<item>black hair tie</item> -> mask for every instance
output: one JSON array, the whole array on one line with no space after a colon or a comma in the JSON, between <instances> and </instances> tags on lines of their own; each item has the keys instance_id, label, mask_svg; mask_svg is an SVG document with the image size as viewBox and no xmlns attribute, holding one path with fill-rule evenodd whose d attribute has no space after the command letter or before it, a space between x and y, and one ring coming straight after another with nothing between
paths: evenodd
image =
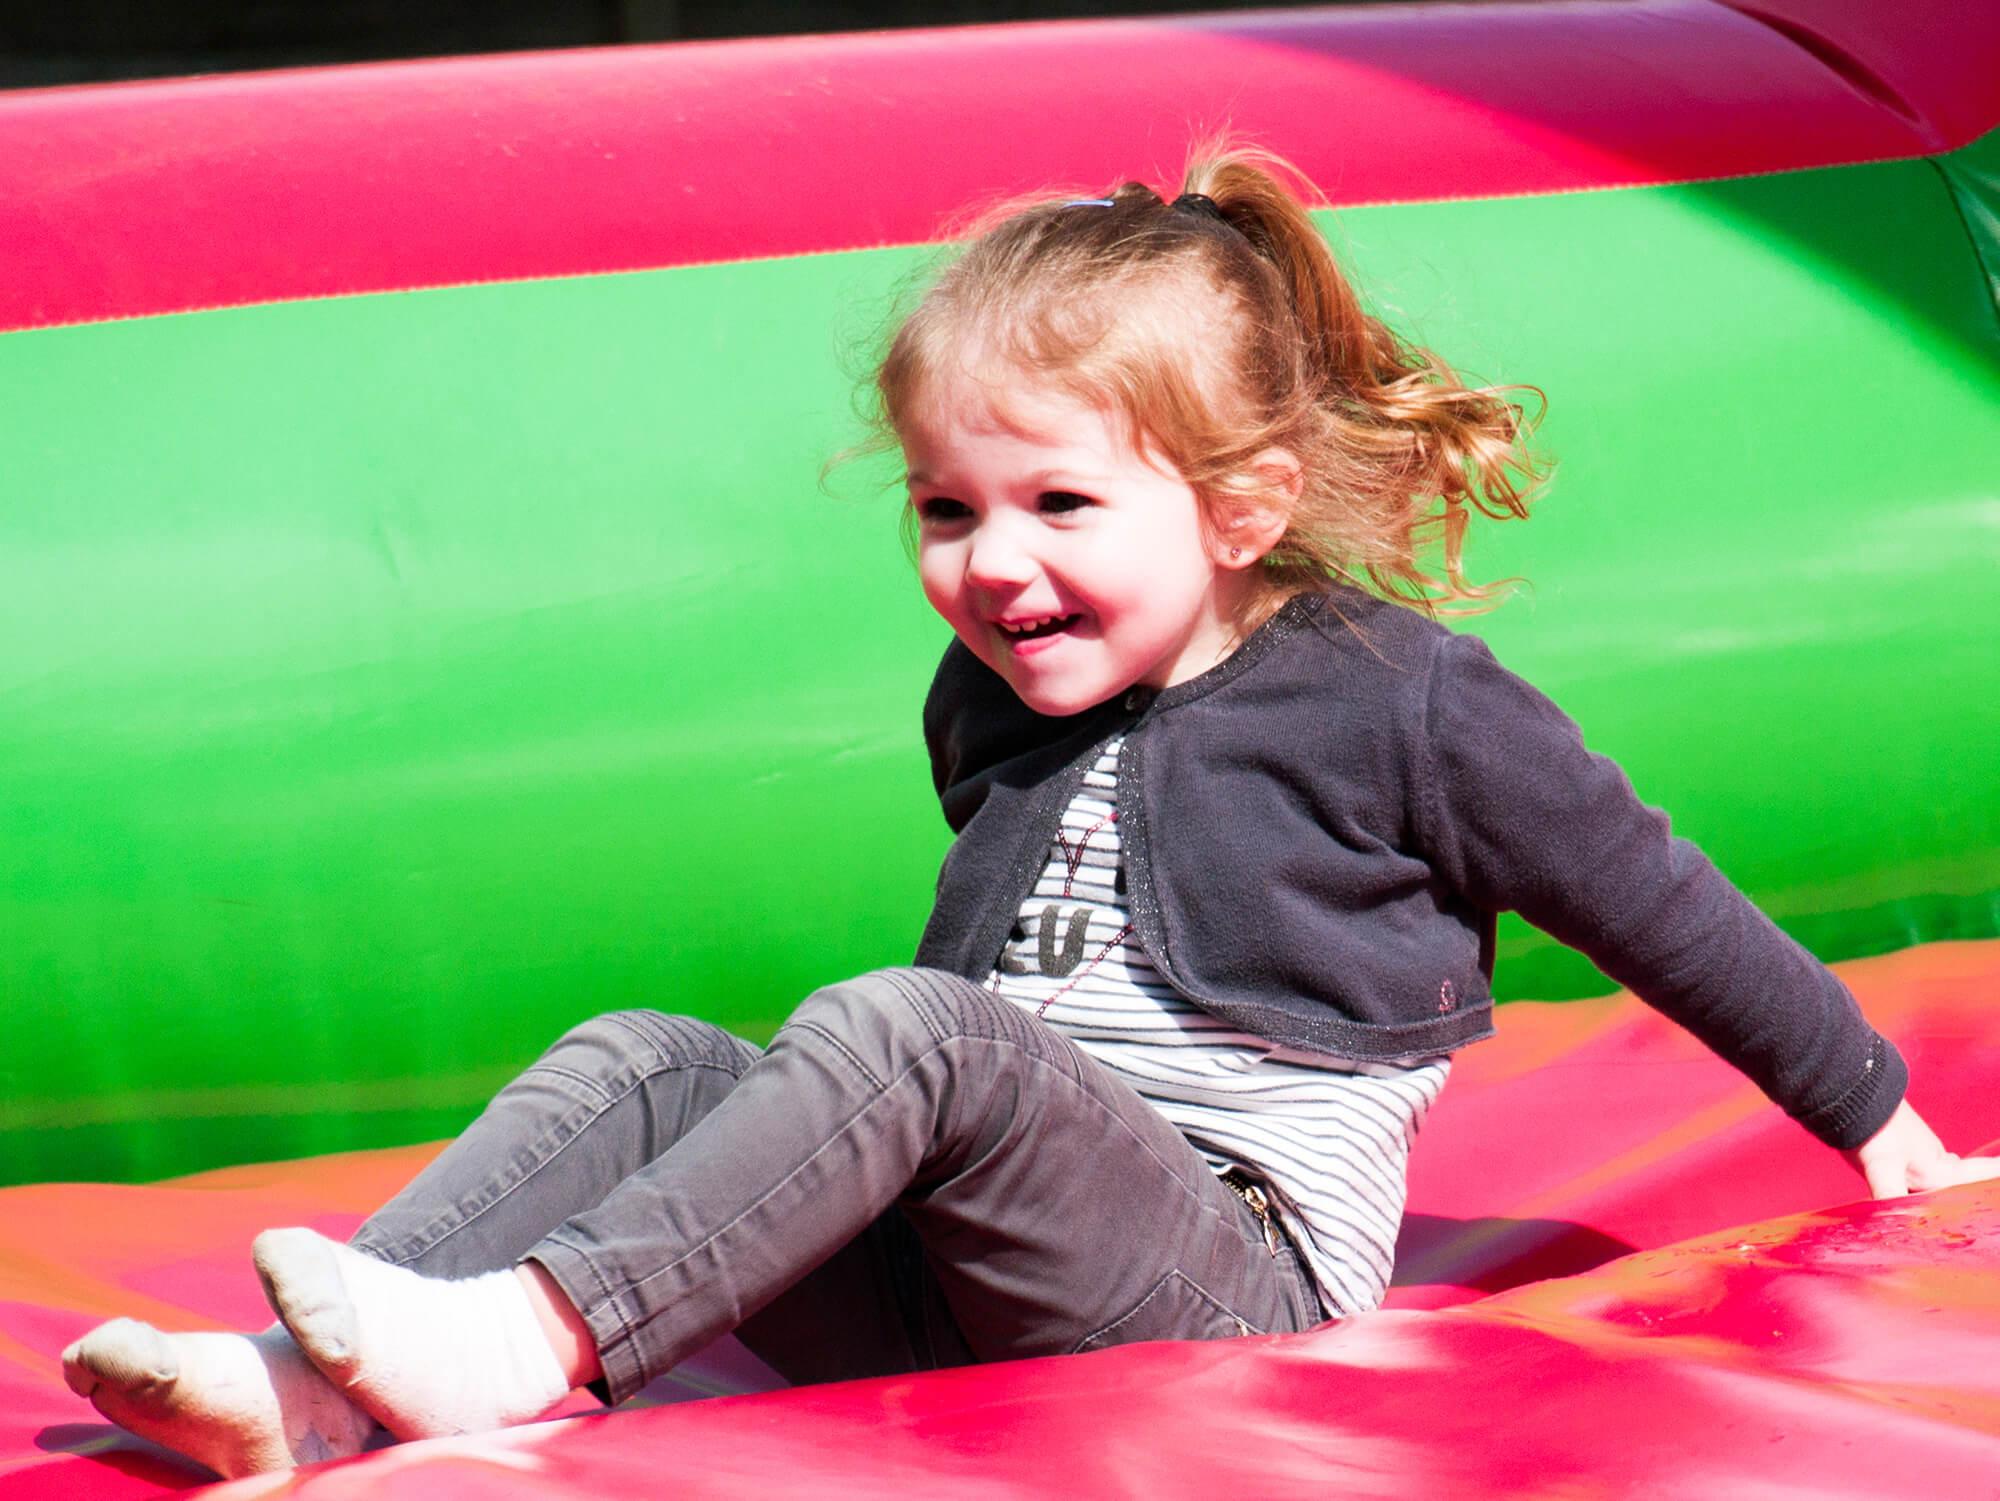
<instances>
[{"instance_id":1,"label":"black hair tie","mask_svg":"<svg viewBox=\"0 0 2000 1501\"><path fill-rule=\"evenodd\" d=\"M1183 192L1169 206L1172 210L1189 212L1211 218L1227 226L1229 222L1221 208L1207 195Z\"/></svg>"}]
</instances>

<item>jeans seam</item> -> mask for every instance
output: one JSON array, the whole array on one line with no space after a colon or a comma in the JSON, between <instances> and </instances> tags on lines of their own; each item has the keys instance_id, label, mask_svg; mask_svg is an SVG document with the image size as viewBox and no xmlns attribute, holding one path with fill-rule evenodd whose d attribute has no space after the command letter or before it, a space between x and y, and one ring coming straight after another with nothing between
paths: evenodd
<instances>
[{"instance_id":1,"label":"jeans seam","mask_svg":"<svg viewBox=\"0 0 2000 1501\"><path fill-rule=\"evenodd\" d=\"M1100 1340L1136 1317L1177 1278L1191 1288L1204 1302L1236 1324L1243 1334L1262 1334L1266 1332L1243 1317L1177 1265L1168 1271L1145 1297L1119 1318L1079 1340L1069 1353L1081 1353L1087 1345Z\"/></svg>"},{"instance_id":2,"label":"jeans seam","mask_svg":"<svg viewBox=\"0 0 2000 1501\"><path fill-rule=\"evenodd\" d=\"M632 1326L603 1275L587 1253L552 1231L542 1243L567 1251L574 1262L588 1272L599 1292L588 1308L577 1309L588 1326L593 1312L603 1309L617 1324L616 1338L597 1344L601 1363L604 1350L611 1345L629 1346L633 1363L642 1378L633 1389L645 1386L647 1378L646 1363ZM534 1259L532 1249L524 1259Z\"/></svg>"},{"instance_id":3,"label":"jeans seam","mask_svg":"<svg viewBox=\"0 0 2000 1501\"><path fill-rule=\"evenodd\" d=\"M819 1024L809 1021L794 1021L788 1024L792 1028L813 1033L840 1054L878 1094L889 1088L844 1042Z\"/></svg>"},{"instance_id":4,"label":"jeans seam","mask_svg":"<svg viewBox=\"0 0 2000 1501\"><path fill-rule=\"evenodd\" d=\"M725 1072L735 1079L758 1057L757 1049L750 1049L750 1058L733 1055L727 1061L711 1057L682 1056L688 1040L682 1034L689 1019L655 1012L629 1010L602 1014L600 1020L622 1030L651 1051L657 1061L669 1068L710 1068ZM741 1044L738 1040L703 1023L698 1034ZM662 1070L650 1068L644 1077L651 1077Z\"/></svg>"},{"instance_id":5,"label":"jeans seam","mask_svg":"<svg viewBox=\"0 0 2000 1501\"><path fill-rule=\"evenodd\" d=\"M659 1029L643 1025L632 1019L634 1012L610 1012L603 1014L602 1021L623 1031L647 1048L661 1061L672 1063ZM642 1015L658 1015L658 1013L636 1013Z\"/></svg>"},{"instance_id":6,"label":"jeans seam","mask_svg":"<svg viewBox=\"0 0 2000 1501\"><path fill-rule=\"evenodd\" d=\"M1201 1297L1249 1333L1263 1334L1268 1331L1244 1318L1236 1309L1212 1292L1202 1283L1180 1268L1179 1273Z\"/></svg>"},{"instance_id":7,"label":"jeans seam","mask_svg":"<svg viewBox=\"0 0 2000 1501\"><path fill-rule=\"evenodd\" d=\"M522 1079L534 1074L547 1074L570 1081L589 1091L596 1099L605 1101L607 1105L614 1102L602 1081L594 1079L578 1071L559 1065L537 1062L522 1072ZM577 1101L580 1105L586 1101Z\"/></svg>"},{"instance_id":8,"label":"jeans seam","mask_svg":"<svg viewBox=\"0 0 2000 1501\"><path fill-rule=\"evenodd\" d=\"M1139 1303L1135 1305L1118 1319L1082 1338L1072 1348L1071 1353L1080 1353L1086 1345L1101 1339L1135 1317L1162 1292L1174 1278L1182 1275L1176 1267L1163 1276Z\"/></svg>"},{"instance_id":9,"label":"jeans seam","mask_svg":"<svg viewBox=\"0 0 2000 1501\"><path fill-rule=\"evenodd\" d=\"M1287 1234L1292 1274L1302 1298L1303 1310L1307 1316L1304 1327L1309 1328L1326 1321L1331 1315L1318 1291L1317 1282L1303 1248Z\"/></svg>"},{"instance_id":10,"label":"jeans seam","mask_svg":"<svg viewBox=\"0 0 2000 1501\"><path fill-rule=\"evenodd\" d=\"M952 1030L938 1014L936 987L932 982L910 984L910 971L880 971L882 979L915 1011L936 1044L943 1044L952 1034ZM983 1002L986 996L965 982L974 996Z\"/></svg>"},{"instance_id":11,"label":"jeans seam","mask_svg":"<svg viewBox=\"0 0 2000 1501\"><path fill-rule=\"evenodd\" d=\"M618 1308L611 1287L587 1253L552 1231L548 1236L544 1237L545 1242L559 1246L571 1253L590 1274L599 1291L599 1297L591 1303L591 1308L577 1310L587 1318L591 1310L602 1307L607 1308L618 1320L621 1330L630 1330L622 1311Z\"/></svg>"}]
</instances>

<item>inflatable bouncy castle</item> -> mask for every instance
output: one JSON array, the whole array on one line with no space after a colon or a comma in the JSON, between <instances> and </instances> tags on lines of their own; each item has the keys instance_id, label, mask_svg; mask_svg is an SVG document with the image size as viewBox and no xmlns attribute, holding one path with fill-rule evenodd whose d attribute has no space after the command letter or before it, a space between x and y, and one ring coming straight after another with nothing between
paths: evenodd
<instances>
[{"instance_id":1,"label":"inflatable bouncy castle","mask_svg":"<svg viewBox=\"0 0 2000 1501\"><path fill-rule=\"evenodd\" d=\"M267 1323L246 1247L267 1224L346 1232L573 1021L623 1005L696 1013L759 1040L815 985L910 957L948 836L930 791L917 714L944 639L900 548L889 464L821 465L853 441L856 357L972 206L1024 191L1174 178L1190 139L1225 127L1286 154L1325 192L1324 230L1382 316L1479 382L1536 384L1558 476L1532 522L1473 537L1474 572L1526 581L1471 628L1564 707L1766 912L1836 969L1912 1064L1915 1103L1958 1152L2000 1139L2000 693L2000 13L1938 0L1887 8L1858 0L1501 0L691 44L43 90L0 96L0 1242L0 1498L143 1497L212 1483L209 1473L112 1428L64 1387L56 1355L81 1330L122 1312L185 1330ZM1499 1037L1466 1050L1418 1146L1389 1308L1303 1335L1173 1344L790 1391L725 1341L628 1409L450 1440L215 1488L215 1496L986 1495L1986 1495L2000 1463L2000 1183L1884 1202L1727 1067L1538 932L1501 931Z\"/></svg>"}]
</instances>

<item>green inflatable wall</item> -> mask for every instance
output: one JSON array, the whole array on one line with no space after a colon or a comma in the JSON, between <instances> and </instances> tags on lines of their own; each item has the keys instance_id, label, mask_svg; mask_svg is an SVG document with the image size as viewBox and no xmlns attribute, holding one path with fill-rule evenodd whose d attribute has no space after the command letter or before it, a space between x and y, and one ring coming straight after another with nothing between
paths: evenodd
<instances>
[{"instance_id":1,"label":"green inflatable wall","mask_svg":"<svg viewBox=\"0 0 2000 1501\"><path fill-rule=\"evenodd\" d=\"M0 1075L0 1181L132 1177L446 1134L564 1025L631 1004L697 1012L761 1039L815 984L910 957L947 835L930 793L917 712L945 631L925 610L898 540L892 464L859 463L819 488L821 461L857 436L844 361L925 251L893 249L260 305L0 336L0 902L7 1043ZM1476 626L1791 931L1828 959L2000 931L1992 639L2000 398L1990 134L1943 170L1925 158L1690 185L1346 209L1326 225L1382 312L1479 379L1540 384L1558 476L1534 520L1476 535L1473 570L1530 582ZM1503 932L1502 994L1562 998L1609 988L1582 960L1518 925Z\"/></svg>"}]
</instances>

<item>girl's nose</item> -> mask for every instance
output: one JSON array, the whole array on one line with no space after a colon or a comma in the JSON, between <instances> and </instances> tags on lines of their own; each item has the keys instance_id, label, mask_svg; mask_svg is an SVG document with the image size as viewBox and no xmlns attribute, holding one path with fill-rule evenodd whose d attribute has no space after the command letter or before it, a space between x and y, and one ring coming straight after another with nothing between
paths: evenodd
<instances>
[{"instance_id":1,"label":"girl's nose","mask_svg":"<svg viewBox=\"0 0 2000 1501\"><path fill-rule=\"evenodd\" d=\"M1039 571L1039 563L1010 526L989 521L975 532L966 563L966 580L976 587L988 589L1016 586L1031 582Z\"/></svg>"}]
</instances>

